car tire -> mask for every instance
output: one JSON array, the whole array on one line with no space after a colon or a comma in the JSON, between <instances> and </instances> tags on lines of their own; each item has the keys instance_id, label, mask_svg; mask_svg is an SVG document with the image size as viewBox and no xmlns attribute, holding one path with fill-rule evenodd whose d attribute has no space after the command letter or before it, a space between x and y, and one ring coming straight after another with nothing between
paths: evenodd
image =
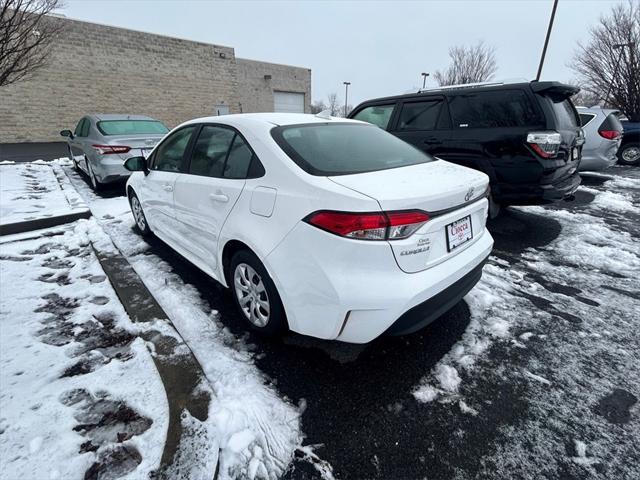
<instances>
[{"instance_id":1,"label":"car tire","mask_svg":"<svg viewBox=\"0 0 640 480\"><path fill-rule=\"evenodd\" d=\"M262 263L253 252L246 250L240 250L233 255L230 262L228 273L229 284L235 303L242 318L251 330L270 336L276 336L286 332L288 325L283 305L275 285Z\"/></svg>"},{"instance_id":2,"label":"car tire","mask_svg":"<svg viewBox=\"0 0 640 480\"><path fill-rule=\"evenodd\" d=\"M618 153L618 163L624 165L636 165L640 164L640 143L634 142L632 143L628 143L621 147Z\"/></svg>"},{"instance_id":3,"label":"car tire","mask_svg":"<svg viewBox=\"0 0 640 480\"><path fill-rule=\"evenodd\" d=\"M94 173L90 163L88 159L85 159L90 184L93 190L97 192L101 190L103 186L103 185L97 178Z\"/></svg>"},{"instance_id":4,"label":"car tire","mask_svg":"<svg viewBox=\"0 0 640 480\"><path fill-rule=\"evenodd\" d=\"M71 149L70 148L68 149L69 155L69 159L72 161L74 170L75 172L79 173L82 171L81 170L75 158Z\"/></svg>"},{"instance_id":5,"label":"car tire","mask_svg":"<svg viewBox=\"0 0 640 480\"><path fill-rule=\"evenodd\" d=\"M144 237L148 237L152 235L152 231L150 230L148 222L142 208L141 202L135 193L132 190L129 195L129 201L132 214L134 218L135 226L136 230Z\"/></svg>"}]
</instances>

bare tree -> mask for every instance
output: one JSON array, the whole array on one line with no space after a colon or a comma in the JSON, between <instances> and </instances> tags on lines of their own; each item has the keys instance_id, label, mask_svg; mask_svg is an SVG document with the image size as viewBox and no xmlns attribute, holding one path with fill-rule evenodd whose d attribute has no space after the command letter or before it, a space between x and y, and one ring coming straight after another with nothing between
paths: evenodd
<instances>
[{"instance_id":1,"label":"bare tree","mask_svg":"<svg viewBox=\"0 0 640 480\"><path fill-rule=\"evenodd\" d=\"M589 29L590 38L586 44L580 43L570 65L577 73L582 86L586 92L598 97L605 106L619 109L631 120L640 121L640 2L633 0L613 6L610 14L601 16L598 24Z\"/></svg>"},{"instance_id":2,"label":"bare tree","mask_svg":"<svg viewBox=\"0 0 640 480\"><path fill-rule=\"evenodd\" d=\"M482 82L491 80L497 71L497 66L495 58L495 48L488 46L482 40L474 46L454 46L449 49L449 55L451 60L451 64L445 71L435 71L434 77L440 86L459 84Z\"/></svg>"},{"instance_id":3,"label":"bare tree","mask_svg":"<svg viewBox=\"0 0 640 480\"><path fill-rule=\"evenodd\" d=\"M334 92L328 95L327 100L328 98L328 103L326 109L330 110L330 116L339 116L343 109L343 105L341 105L337 93Z\"/></svg>"},{"instance_id":4,"label":"bare tree","mask_svg":"<svg viewBox=\"0 0 640 480\"><path fill-rule=\"evenodd\" d=\"M0 0L0 87L14 83L28 77L45 64L51 52L52 43L62 27L62 23L53 20L46 16L60 6L60 0Z\"/></svg>"},{"instance_id":5,"label":"bare tree","mask_svg":"<svg viewBox=\"0 0 640 480\"><path fill-rule=\"evenodd\" d=\"M321 112L327 109L327 107L325 103L321 100L311 103L311 108L310 110L312 114L316 114Z\"/></svg>"},{"instance_id":6,"label":"bare tree","mask_svg":"<svg viewBox=\"0 0 640 480\"><path fill-rule=\"evenodd\" d=\"M584 106L589 107L596 106L602 104L601 99L598 95L594 94L586 89L581 85L581 82L573 80L573 81L566 82L571 85L574 85L580 88L580 92L572 96L571 98L574 104L578 106Z\"/></svg>"}]
</instances>

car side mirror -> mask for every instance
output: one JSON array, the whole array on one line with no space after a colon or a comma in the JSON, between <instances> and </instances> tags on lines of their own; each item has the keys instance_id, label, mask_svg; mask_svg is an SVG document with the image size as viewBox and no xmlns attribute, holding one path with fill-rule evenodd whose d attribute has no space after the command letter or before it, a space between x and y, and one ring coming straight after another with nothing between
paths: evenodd
<instances>
[{"instance_id":1,"label":"car side mirror","mask_svg":"<svg viewBox=\"0 0 640 480\"><path fill-rule=\"evenodd\" d=\"M62 130L61 132L60 130L60 135L64 137L69 137L67 138L73 139L73 133L70 131L72 130Z\"/></svg>"},{"instance_id":2,"label":"car side mirror","mask_svg":"<svg viewBox=\"0 0 640 480\"><path fill-rule=\"evenodd\" d=\"M134 156L136 157L131 157L127 159L124 163L124 167L128 170L132 172L139 171L143 171L146 175L149 171L146 159L142 156Z\"/></svg>"}]
</instances>

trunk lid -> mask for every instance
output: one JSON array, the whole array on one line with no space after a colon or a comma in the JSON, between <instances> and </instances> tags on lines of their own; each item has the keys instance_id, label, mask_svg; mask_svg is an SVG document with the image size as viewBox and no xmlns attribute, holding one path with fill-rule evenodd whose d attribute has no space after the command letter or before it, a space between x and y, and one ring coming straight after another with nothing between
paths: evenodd
<instances>
[{"instance_id":1,"label":"trunk lid","mask_svg":"<svg viewBox=\"0 0 640 480\"><path fill-rule=\"evenodd\" d=\"M485 198L488 185L488 177L480 172L440 160L399 168L349 175L327 177L336 183L375 199L383 211L410 210L421 210L430 214L430 220L411 236L405 239L388 241L399 267L407 273L417 272L435 265L458 253L474 243L484 232L488 206ZM460 230L462 243L451 242L456 230ZM456 224L454 230L447 231L447 227L459 220L466 220L461 224ZM472 238L466 239L470 233Z\"/></svg>"},{"instance_id":2,"label":"trunk lid","mask_svg":"<svg viewBox=\"0 0 640 480\"><path fill-rule=\"evenodd\" d=\"M134 156L143 156L146 158L151 151L155 146L164 136L164 134L145 134L143 135L132 135L114 136L113 138L109 138L108 145L118 145L128 146L132 149L127 153L119 156L124 159Z\"/></svg>"}]
</instances>

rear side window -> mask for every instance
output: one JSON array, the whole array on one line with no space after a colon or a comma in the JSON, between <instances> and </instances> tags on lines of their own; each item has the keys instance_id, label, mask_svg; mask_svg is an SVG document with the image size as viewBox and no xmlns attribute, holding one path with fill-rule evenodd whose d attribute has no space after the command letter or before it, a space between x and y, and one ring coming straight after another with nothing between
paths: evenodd
<instances>
[{"instance_id":1,"label":"rear side window","mask_svg":"<svg viewBox=\"0 0 640 480\"><path fill-rule=\"evenodd\" d=\"M167 127L159 121L151 120L106 120L97 122L97 129L104 135L133 135L156 134L164 134L168 132Z\"/></svg>"},{"instance_id":2,"label":"rear side window","mask_svg":"<svg viewBox=\"0 0 640 480\"><path fill-rule=\"evenodd\" d=\"M74 136L76 137L81 136L82 128L86 120L85 118L84 118L80 120L75 128L74 132Z\"/></svg>"},{"instance_id":3,"label":"rear side window","mask_svg":"<svg viewBox=\"0 0 640 480\"><path fill-rule=\"evenodd\" d=\"M253 152L239 135L236 135L228 155L224 170L224 177L231 179L243 179L247 177L253 156Z\"/></svg>"},{"instance_id":4,"label":"rear side window","mask_svg":"<svg viewBox=\"0 0 640 480\"><path fill-rule=\"evenodd\" d=\"M386 130L395 105L391 104L392 105L382 105L366 107L353 116L354 119L367 122Z\"/></svg>"},{"instance_id":5,"label":"rear side window","mask_svg":"<svg viewBox=\"0 0 640 480\"><path fill-rule=\"evenodd\" d=\"M398 130L404 131L419 130L435 130L443 102L442 100L427 101L407 103L403 105L398 126Z\"/></svg>"},{"instance_id":6,"label":"rear side window","mask_svg":"<svg viewBox=\"0 0 640 480\"><path fill-rule=\"evenodd\" d=\"M586 126L596 116L595 114L585 113L579 113L581 124L582 127Z\"/></svg>"},{"instance_id":7,"label":"rear side window","mask_svg":"<svg viewBox=\"0 0 640 480\"><path fill-rule=\"evenodd\" d=\"M424 163L432 161L432 157L379 128L361 124L334 123L332 124L307 124L276 127L272 131L273 138L294 162L309 174L320 176L343 175L376 171Z\"/></svg>"},{"instance_id":8,"label":"rear side window","mask_svg":"<svg viewBox=\"0 0 640 480\"><path fill-rule=\"evenodd\" d=\"M549 99L555 114L556 119L558 123L558 128L563 129L576 129L579 125L577 114L571 102L567 99L555 103L550 97Z\"/></svg>"},{"instance_id":9,"label":"rear side window","mask_svg":"<svg viewBox=\"0 0 640 480\"><path fill-rule=\"evenodd\" d=\"M454 128L484 128L507 127L540 127L544 125L544 120L523 90L499 90L499 91L458 94L449 98L449 106Z\"/></svg>"},{"instance_id":10,"label":"rear side window","mask_svg":"<svg viewBox=\"0 0 640 480\"><path fill-rule=\"evenodd\" d=\"M81 129L80 136L83 137L88 137L91 124L90 120L87 118L85 118Z\"/></svg>"}]
</instances>

